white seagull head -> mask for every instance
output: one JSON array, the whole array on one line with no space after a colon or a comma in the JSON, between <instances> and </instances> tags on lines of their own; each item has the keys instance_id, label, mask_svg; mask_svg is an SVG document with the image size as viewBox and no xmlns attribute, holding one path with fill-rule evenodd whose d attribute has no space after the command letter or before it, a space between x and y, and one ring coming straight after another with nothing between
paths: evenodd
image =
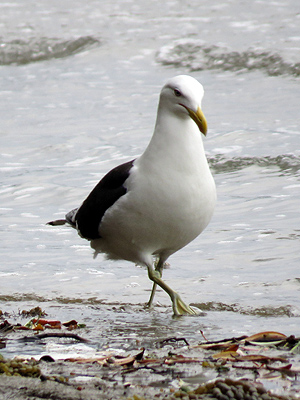
<instances>
[{"instance_id":1,"label":"white seagull head","mask_svg":"<svg viewBox=\"0 0 300 400\"><path fill-rule=\"evenodd\" d=\"M207 124L206 119L201 109L201 104L204 93L203 87L197 80L190 76L184 75L178 75L167 82L162 89L160 96L160 107L167 109L182 118L192 118L195 122L202 133L206 136L207 130Z\"/></svg>"}]
</instances>

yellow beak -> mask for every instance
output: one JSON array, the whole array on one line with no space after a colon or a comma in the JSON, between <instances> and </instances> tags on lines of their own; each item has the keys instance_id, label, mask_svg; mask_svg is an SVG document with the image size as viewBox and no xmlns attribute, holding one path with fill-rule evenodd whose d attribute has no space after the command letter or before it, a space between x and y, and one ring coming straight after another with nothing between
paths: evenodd
<instances>
[{"instance_id":1,"label":"yellow beak","mask_svg":"<svg viewBox=\"0 0 300 400\"><path fill-rule=\"evenodd\" d=\"M190 116L195 122L199 128L199 129L206 137L207 129L207 122L205 117L200 107L198 107L197 112L196 112L191 109L186 107L187 110Z\"/></svg>"}]
</instances>

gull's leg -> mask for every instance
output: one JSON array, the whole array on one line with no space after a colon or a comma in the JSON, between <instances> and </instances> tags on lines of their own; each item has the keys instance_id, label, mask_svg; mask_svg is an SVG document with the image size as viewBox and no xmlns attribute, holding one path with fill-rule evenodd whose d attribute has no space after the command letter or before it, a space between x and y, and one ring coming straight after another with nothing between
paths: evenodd
<instances>
[{"instance_id":1,"label":"gull's leg","mask_svg":"<svg viewBox=\"0 0 300 400\"><path fill-rule=\"evenodd\" d=\"M149 279L153 281L154 283L150 299L148 305L152 301L154 296L153 289L156 289L156 285L160 286L170 297L172 302L174 315L183 315L187 314L194 315L200 314L195 310L189 306L184 303L178 294L169 287L161 278L161 274L159 270L154 270L152 266L147 266Z\"/></svg>"},{"instance_id":2,"label":"gull's leg","mask_svg":"<svg viewBox=\"0 0 300 400\"><path fill-rule=\"evenodd\" d=\"M150 298L146 305L147 308L151 308L153 304L153 300L156 292L157 284L154 282L153 284L151 293Z\"/></svg>"},{"instance_id":3,"label":"gull's leg","mask_svg":"<svg viewBox=\"0 0 300 400\"><path fill-rule=\"evenodd\" d=\"M153 285L149 301L148 300L147 306L148 308L152 307L153 302L156 291L157 285L156 281L155 283L154 281ZM155 271L157 271L161 279L163 270L164 263L165 262L161 260L163 259L159 259L155 267ZM149 270L148 273L149 275Z\"/></svg>"}]
</instances>

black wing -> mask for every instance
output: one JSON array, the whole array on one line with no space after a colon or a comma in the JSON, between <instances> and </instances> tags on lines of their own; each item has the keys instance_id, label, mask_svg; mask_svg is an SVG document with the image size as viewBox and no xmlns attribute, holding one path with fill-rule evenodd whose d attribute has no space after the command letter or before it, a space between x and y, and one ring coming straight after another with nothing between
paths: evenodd
<instances>
[{"instance_id":1,"label":"black wing","mask_svg":"<svg viewBox=\"0 0 300 400\"><path fill-rule=\"evenodd\" d=\"M106 210L110 207L122 196L128 191L123 185L126 180L129 176L132 167L135 160L119 165L106 174L96 186L78 209L73 210L66 215L66 220L73 226L76 224L78 230L81 236L89 240L100 238L99 231L99 225Z\"/></svg>"}]
</instances>

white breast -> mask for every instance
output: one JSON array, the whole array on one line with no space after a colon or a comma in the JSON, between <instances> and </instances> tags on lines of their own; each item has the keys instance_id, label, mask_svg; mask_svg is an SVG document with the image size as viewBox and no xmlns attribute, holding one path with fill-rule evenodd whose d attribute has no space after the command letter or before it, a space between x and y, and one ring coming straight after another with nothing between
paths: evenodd
<instances>
[{"instance_id":1,"label":"white breast","mask_svg":"<svg viewBox=\"0 0 300 400\"><path fill-rule=\"evenodd\" d=\"M156 143L152 140L143 155L137 159L128 179L126 185L128 192L115 203L104 215L100 228L100 234L102 238L101 251L106 251L111 257L122 258L142 264L146 256L148 260L150 255L164 253L170 255L187 244L200 234L207 225L213 213L216 197L215 185L205 157L200 133L193 121L191 121L191 128L194 133L190 144L188 138L184 139L182 147L178 142L156 147ZM161 148L167 149L164 153Z\"/></svg>"}]
</instances>

